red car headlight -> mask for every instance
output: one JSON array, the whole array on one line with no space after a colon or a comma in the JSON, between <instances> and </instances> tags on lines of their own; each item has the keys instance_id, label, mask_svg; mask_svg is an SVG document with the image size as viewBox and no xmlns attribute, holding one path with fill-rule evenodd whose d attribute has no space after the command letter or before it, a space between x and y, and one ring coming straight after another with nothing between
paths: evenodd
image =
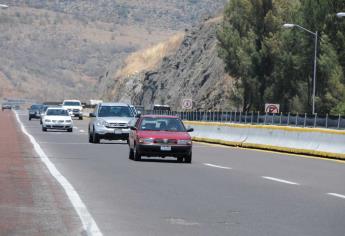
<instances>
[{"instance_id":1,"label":"red car headlight","mask_svg":"<svg viewBox=\"0 0 345 236\"><path fill-rule=\"evenodd\" d=\"M192 145L192 141L190 140L179 140L178 139L177 144L182 145Z\"/></svg>"},{"instance_id":2,"label":"red car headlight","mask_svg":"<svg viewBox=\"0 0 345 236\"><path fill-rule=\"evenodd\" d=\"M154 139L152 138L139 138L139 143L144 144L152 144L154 141Z\"/></svg>"}]
</instances>

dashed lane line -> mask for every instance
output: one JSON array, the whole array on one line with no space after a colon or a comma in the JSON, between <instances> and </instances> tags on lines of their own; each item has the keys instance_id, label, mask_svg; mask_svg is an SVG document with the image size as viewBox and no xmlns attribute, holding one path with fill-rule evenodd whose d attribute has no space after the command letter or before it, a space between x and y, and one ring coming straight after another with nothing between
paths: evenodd
<instances>
[{"instance_id":1,"label":"dashed lane line","mask_svg":"<svg viewBox=\"0 0 345 236\"><path fill-rule=\"evenodd\" d=\"M81 220L83 227L87 235L92 236L103 236L103 235L94 219L93 218L82 200L77 192L72 185L58 170L55 166L50 160L43 150L32 135L28 133L28 132L21 121L17 113L15 112L16 119L21 128L22 132L28 137L34 148L41 160L46 166L51 174L60 184L65 191L72 204L78 215Z\"/></svg>"},{"instance_id":2,"label":"dashed lane line","mask_svg":"<svg viewBox=\"0 0 345 236\"><path fill-rule=\"evenodd\" d=\"M214 167L214 168L227 169L229 170L233 168L229 167L228 167L217 165L212 164L208 163L203 163L205 166Z\"/></svg>"},{"instance_id":3,"label":"dashed lane line","mask_svg":"<svg viewBox=\"0 0 345 236\"><path fill-rule=\"evenodd\" d=\"M289 181L282 179L271 177L266 176L262 176L262 178L278 182L292 185L301 185L298 183Z\"/></svg>"},{"instance_id":4,"label":"dashed lane line","mask_svg":"<svg viewBox=\"0 0 345 236\"><path fill-rule=\"evenodd\" d=\"M334 193L326 193L329 195L344 199L345 199L345 195Z\"/></svg>"}]
</instances>

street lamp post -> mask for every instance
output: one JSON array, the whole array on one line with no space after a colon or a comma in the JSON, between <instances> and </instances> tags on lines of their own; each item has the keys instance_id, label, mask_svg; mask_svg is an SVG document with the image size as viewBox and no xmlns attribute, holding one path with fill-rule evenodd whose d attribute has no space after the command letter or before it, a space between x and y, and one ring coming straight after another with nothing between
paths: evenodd
<instances>
[{"instance_id":1,"label":"street lamp post","mask_svg":"<svg viewBox=\"0 0 345 236\"><path fill-rule=\"evenodd\" d=\"M299 25L295 24L284 24L283 27L286 28L292 28L296 27L309 33L313 35L315 39L314 52L314 59L313 78L313 84L312 101L312 114L315 114L315 100L316 86L317 68L317 55L318 37L318 31L314 32L311 31Z\"/></svg>"}]
</instances>

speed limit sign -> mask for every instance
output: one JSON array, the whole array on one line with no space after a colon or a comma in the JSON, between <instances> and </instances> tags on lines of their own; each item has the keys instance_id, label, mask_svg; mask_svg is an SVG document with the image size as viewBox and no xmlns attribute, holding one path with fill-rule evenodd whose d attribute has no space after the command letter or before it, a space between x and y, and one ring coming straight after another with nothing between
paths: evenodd
<instances>
[{"instance_id":1,"label":"speed limit sign","mask_svg":"<svg viewBox=\"0 0 345 236\"><path fill-rule=\"evenodd\" d=\"M182 109L192 109L193 105L193 103L192 99L183 99L182 102Z\"/></svg>"}]
</instances>

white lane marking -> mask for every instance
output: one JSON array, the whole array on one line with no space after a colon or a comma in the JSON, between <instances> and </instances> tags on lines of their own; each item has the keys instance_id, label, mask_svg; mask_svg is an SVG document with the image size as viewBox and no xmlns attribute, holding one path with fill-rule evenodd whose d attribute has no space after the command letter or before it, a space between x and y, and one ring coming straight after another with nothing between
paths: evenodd
<instances>
[{"instance_id":1,"label":"white lane marking","mask_svg":"<svg viewBox=\"0 0 345 236\"><path fill-rule=\"evenodd\" d=\"M274 181L283 183L293 185L301 185L298 183L289 181L277 178L265 176L262 176L262 178Z\"/></svg>"},{"instance_id":2,"label":"white lane marking","mask_svg":"<svg viewBox=\"0 0 345 236\"><path fill-rule=\"evenodd\" d=\"M78 127L76 126L73 127L74 129L78 129Z\"/></svg>"},{"instance_id":3,"label":"white lane marking","mask_svg":"<svg viewBox=\"0 0 345 236\"><path fill-rule=\"evenodd\" d=\"M62 145L88 145L91 143L85 143L87 142L83 143L65 143L51 142L39 142L39 144L47 144Z\"/></svg>"},{"instance_id":4,"label":"white lane marking","mask_svg":"<svg viewBox=\"0 0 345 236\"><path fill-rule=\"evenodd\" d=\"M85 133L87 131L83 130L79 130L80 133Z\"/></svg>"},{"instance_id":5,"label":"white lane marking","mask_svg":"<svg viewBox=\"0 0 345 236\"><path fill-rule=\"evenodd\" d=\"M334 196L340 198L345 199L345 195L343 195L335 193L326 193L329 195Z\"/></svg>"},{"instance_id":6,"label":"white lane marking","mask_svg":"<svg viewBox=\"0 0 345 236\"><path fill-rule=\"evenodd\" d=\"M233 168L222 166L217 165L206 163L202 163L206 166L213 167L223 169L231 169Z\"/></svg>"},{"instance_id":7,"label":"white lane marking","mask_svg":"<svg viewBox=\"0 0 345 236\"><path fill-rule=\"evenodd\" d=\"M103 235L84 203L81 199L79 195L69 181L59 172L55 166L44 152L33 136L30 134L28 132L19 118L18 114L15 111L16 118L21 127L22 132L27 135L33 145L35 150L40 157L41 160L46 166L54 178L58 181L65 191L73 206L80 218L84 229L89 236L101 236Z\"/></svg>"}]
</instances>

